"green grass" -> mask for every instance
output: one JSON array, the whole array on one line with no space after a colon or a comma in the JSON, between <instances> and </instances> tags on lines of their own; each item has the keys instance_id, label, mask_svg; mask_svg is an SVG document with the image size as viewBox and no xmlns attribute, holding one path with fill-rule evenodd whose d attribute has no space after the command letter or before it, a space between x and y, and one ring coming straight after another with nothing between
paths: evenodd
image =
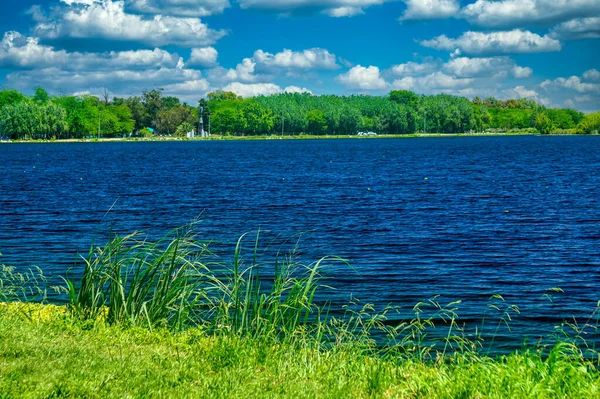
<instances>
[{"instance_id":1,"label":"green grass","mask_svg":"<svg viewBox=\"0 0 600 399\"><path fill-rule=\"evenodd\" d=\"M7 267L0 268L0 398L26 397L37 398L66 397L108 398L137 397L184 397L397 398L588 398L600 396L599 353L583 338L595 336L598 326L598 309L584 325L568 324L553 332L554 343L524 348L505 356L491 356L495 337L520 310L497 295L491 298L489 307L497 317L490 317L470 332L458 320L459 301L443 304L436 298L416 304L404 321L389 323L390 314L399 310L392 306L377 312L372 305L352 302L337 311L314 299L328 291L324 272L332 262L348 267L342 259L329 256L306 266L298 261L295 244L289 252L277 251L271 263L261 260L261 234L241 236L230 262L216 262L205 243L197 239L193 225L176 230L153 242L138 234L114 237L105 245L91 248L80 264L81 279L65 279L69 303L65 307L30 302L45 302L46 288L40 270L20 274ZM487 342L478 329L486 326L496 332ZM548 298L561 290L551 289Z\"/></svg>"},{"instance_id":2,"label":"green grass","mask_svg":"<svg viewBox=\"0 0 600 399\"><path fill-rule=\"evenodd\" d=\"M425 362L414 359L374 356L361 345L339 345L326 350L320 349L307 342L278 343L233 335L211 335L200 329L191 329L179 333L164 329L129 328L101 323L91 325L76 321L61 308L32 306L22 309L11 308L0 311L0 398L50 398L65 397L82 398L169 397L229 398L233 397L345 398L591 398L600 396L600 375L591 363L582 360L580 352L569 344L556 345L549 357L543 358L537 353L529 351L493 359L485 356L453 355L437 362Z\"/></svg>"}]
</instances>

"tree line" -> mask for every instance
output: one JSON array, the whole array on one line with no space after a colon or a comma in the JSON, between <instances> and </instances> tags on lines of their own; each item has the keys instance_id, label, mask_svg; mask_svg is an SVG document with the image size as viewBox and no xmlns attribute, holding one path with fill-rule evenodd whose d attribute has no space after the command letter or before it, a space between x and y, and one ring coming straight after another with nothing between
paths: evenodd
<instances>
[{"instance_id":1,"label":"tree line","mask_svg":"<svg viewBox=\"0 0 600 399\"><path fill-rule=\"evenodd\" d=\"M358 132L374 132L380 134L453 133L510 131L538 132L544 134L558 132L591 134L600 131L600 113L585 114L572 109L552 109L527 99L505 100L456 97L446 94L427 96L403 90L392 91L386 96L353 95L345 96L286 93L248 98L243 98L231 92L217 91L210 93L196 105L190 105L173 96L165 96L162 89L154 89L129 98L110 97L107 91L100 97L88 95L78 96L51 96L39 86L31 97L14 90L6 89L0 91L0 135L14 140L118 137L164 135L183 136L192 131L198 132L201 125L213 134L224 135L354 135Z\"/></svg>"}]
</instances>

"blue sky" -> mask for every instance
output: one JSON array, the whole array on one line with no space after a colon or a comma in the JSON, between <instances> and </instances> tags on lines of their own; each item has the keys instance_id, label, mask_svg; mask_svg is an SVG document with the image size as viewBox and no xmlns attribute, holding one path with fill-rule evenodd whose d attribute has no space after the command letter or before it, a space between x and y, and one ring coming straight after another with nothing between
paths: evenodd
<instances>
[{"instance_id":1,"label":"blue sky","mask_svg":"<svg viewBox=\"0 0 600 399\"><path fill-rule=\"evenodd\" d=\"M122 0L22 0L2 3L0 17L3 38L0 47L0 85L30 93L38 84L53 93L99 94L106 88L115 96L138 95L142 90L163 87L166 93L194 103L208 92L218 89L229 90L245 96L291 91L307 91L317 94L384 94L394 89L405 89L426 94L446 93L468 97L531 98L552 107L571 107L586 111L600 110L600 0Z\"/></svg>"}]
</instances>

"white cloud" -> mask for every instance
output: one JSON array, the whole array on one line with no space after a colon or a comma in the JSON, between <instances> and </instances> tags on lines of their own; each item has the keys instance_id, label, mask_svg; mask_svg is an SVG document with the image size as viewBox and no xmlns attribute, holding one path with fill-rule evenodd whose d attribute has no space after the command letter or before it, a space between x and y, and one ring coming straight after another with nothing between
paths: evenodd
<instances>
[{"instance_id":1,"label":"white cloud","mask_svg":"<svg viewBox=\"0 0 600 399\"><path fill-rule=\"evenodd\" d=\"M399 20L415 20L438 19L442 19L457 16L460 10L460 6L457 0L402 0L406 3L407 8Z\"/></svg>"},{"instance_id":2,"label":"white cloud","mask_svg":"<svg viewBox=\"0 0 600 399\"><path fill-rule=\"evenodd\" d=\"M553 28L550 34L551 37L565 39L595 39L600 38L600 17L591 17L587 18L576 19L565 22Z\"/></svg>"},{"instance_id":3,"label":"white cloud","mask_svg":"<svg viewBox=\"0 0 600 399\"><path fill-rule=\"evenodd\" d=\"M21 68L32 68L63 64L68 60L69 56L65 50L55 51L52 47L39 45L39 39L31 37L26 37L17 32L11 31L5 33L0 45L0 66L16 67Z\"/></svg>"},{"instance_id":4,"label":"white cloud","mask_svg":"<svg viewBox=\"0 0 600 399\"><path fill-rule=\"evenodd\" d=\"M254 74L256 66L256 63L250 58L244 58L242 62L237 65L235 69L229 69L225 75L226 79L231 80L241 80L247 82L253 82L257 80L257 76Z\"/></svg>"},{"instance_id":5,"label":"white cloud","mask_svg":"<svg viewBox=\"0 0 600 399\"><path fill-rule=\"evenodd\" d=\"M532 76L533 72L532 68L526 67L521 67L517 65L517 66L513 66L512 73L515 78L528 78Z\"/></svg>"},{"instance_id":6,"label":"white cloud","mask_svg":"<svg viewBox=\"0 0 600 399\"><path fill-rule=\"evenodd\" d=\"M181 62L179 56L160 49L97 53L90 53L68 52L64 50L56 50L50 46L39 44L39 38L26 37L17 32L6 32L0 44L0 66L6 66L21 69L29 69L58 67L65 70L73 71L90 69L97 70L102 70L160 68L174 68Z\"/></svg>"},{"instance_id":7,"label":"white cloud","mask_svg":"<svg viewBox=\"0 0 600 399\"><path fill-rule=\"evenodd\" d=\"M439 71L422 77L406 77L396 80L392 84L392 88L403 90L411 90L426 94L437 93L441 91L453 90L459 88L463 88L472 84L474 80L470 78L458 78Z\"/></svg>"},{"instance_id":8,"label":"white cloud","mask_svg":"<svg viewBox=\"0 0 600 399\"><path fill-rule=\"evenodd\" d=\"M126 0L126 7L131 10L140 13L197 17L207 16L221 13L230 6L229 0ZM88 3L95 0L83 0Z\"/></svg>"},{"instance_id":9,"label":"white cloud","mask_svg":"<svg viewBox=\"0 0 600 399\"><path fill-rule=\"evenodd\" d=\"M538 92L532 89L529 89L523 86L518 86L514 88L507 91L507 95L508 94L510 98L524 98L528 99L539 100L540 97Z\"/></svg>"},{"instance_id":10,"label":"white cloud","mask_svg":"<svg viewBox=\"0 0 600 399\"><path fill-rule=\"evenodd\" d=\"M186 65L191 66L208 67L217 65L218 54L217 50L212 47L204 47L202 48L196 48L192 49L190 57Z\"/></svg>"},{"instance_id":11,"label":"white cloud","mask_svg":"<svg viewBox=\"0 0 600 399\"><path fill-rule=\"evenodd\" d=\"M384 90L390 85L381 77L379 68L375 66L364 67L360 65L357 65L344 74L339 75L337 78L338 82L350 88L365 90Z\"/></svg>"},{"instance_id":12,"label":"white cloud","mask_svg":"<svg viewBox=\"0 0 600 399\"><path fill-rule=\"evenodd\" d=\"M308 70L311 69L317 69L330 70L339 68L335 55L324 49L318 48L313 48L297 52L285 48L282 52L274 54L269 53L262 50L257 50L254 54L253 61L260 65L269 68L284 68Z\"/></svg>"},{"instance_id":13,"label":"white cloud","mask_svg":"<svg viewBox=\"0 0 600 399\"><path fill-rule=\"evenodd\" d=\"M439 64L431 62L419 63L410 61L406 63L392 66L389 71L392 75L400 77L407 76L415 76L432 73L439 68Z\"/></svg>"},{"instance_id":14,"label":"white cloud","mask_svg":"<svg viewBox=\"0 0 600 399\"><path fill-rule=\"evenodd\" d=\"M462 10L461 15L466 18L469 22L486 27L513 26L522 26L534 23L550 23L559 22L574 18L588 16L600 12L600 1L596 0L477 0L476 2L468 5Z\"/></svg>"},{"instance_id":15,"label":"white cloud","mask_svg":"<svg viewBox=\"0 0 600 399\"><path fill-rule=\"evenodd\" d=\"M143 88L162 87L166 85L201 79L201 75L199 71L187 70L178 67L141 70L129 70L125 69L115 70L90 70L72 71L53 67L51 68L43 68L26 71L13 72L7 75L6 80L7 85L19 89L28 90L38 85L45 87L52 91L70 93L89 90L95 87L107 87L112 92L116 93L125 87L129 93L139 93Z\"/></svg>"},{"instance_id":16,"label":"white cloud","mask_svg":"<svg viewBox=\"0 0 600 399\"><path fill-rule=\"evenodd\" d=\"M515 64L513 60L508 57L475 58L458 57L450 60L443 66L444 70L457 77L466 77L491 76L499 72L508 70L514 67Z\"/></svg>"},{"instance_id":17,"label":"white cloud","mask_svg":"<svg viewBox=\"0 0 600 399\"><path fill-rule=\"evenodd\" d=\"M284 92L289 93L298 93L302 94L303 93L307 93L312 95L313 93L312 91L306 88L301 88L297 86L289 86L284 89Z\"/></svg>"},{"instance_id":18,"label":"white cloud","mask_svg":"<svg viewBox=\"0 0 600 399\"><path fill-rule=\"evenodd\" d=\"M533 71L528 67L523 67L516 65L515 61L510 58L505 56L499 57L477 58L459 57L453 58L443 65L443 69L447 72L459 78L480 77L507 77L509 72L514 78L527 78L531 76Z\"/></svg>"},{"instance_id":19,"label":"white cloud","mask_svg":"<svg viewBox=\"0 0 600 399\"><path fill-rule=\"evenodd\" d=\"M534 71L531 68L518 66L510 57L503 56L499 57L476 58L462 57L451 57L447 62L443 64L437 61L429 61L422 63L412 62L408 62L404 64L395 65L387 71L388 75L399 77L413 77L430 75L434 72L441 71L455 78L506 78L509 74L513 77L520 79L530 77ZM404 83L410 83L411 79L406 79Z\"/></svg>"},{"instance_id":20,"label":"white cloud","mask_svg":"<svg viewBox=\"0 0 600 399\"><path fill-rule=\"evenodd\" d=\"M338 18L343 17L350 17L358 15L364 14L363 8L358 7L339 7L327 9L322 11L322 13L329 16Z\"/></svg>"},{"instance_id":21,"label":"white cloud","mask_svg":"<svg viewBox=\"0 0 600 399\"><path fill-rule=\"evenodd\" d=\"M0 43L0 67L7 67L14 70L6 76L5 84L21 90L29 90L38 85L45 87L54 92L74 93L99 92L98 88L107 87L115 95L138 95L144 88L163 87L167 93L189 95L208 89L208 83L197 70L186 69L184 62L177 54L173 54L161 49L95 53L68 52L64 50L56 50L50 46L40 44L37 38L26 37L16 32L7 32Z\"/></svg>"},{"instance_id":22,"label":"white cloud","mask_svg":"<svg viewBox=\"0 0 600 399\"><path fill-rule=\"evenodd\" d=\"M253 83L261 81L269 81L275 75L286 72L289 77L294 77L297 70L303 73L310 70L331 70L339 68L337 61L337 57L324 49L316 48L300 51L294 51L286 49L281 52L274 54L269 53L262 50L257 50L251 58L244 58L241 63L237 65L235 69L225 69L221 67L214 68L208 72L210 79L215 81L228 82L239 81L237 82Z\"/></svg>"},{"instance_id":23,"label":"white cloud","mask_svg":"<svg viewBox=\"0 0 600 399\"><path fill-rule=\"evenodd\" d=\"M258 9L269 10L284 13L288 13L297 11L302 12L320 12L333 17L348 17L363 14L365 8L376 5L380 5L391 0L237 0L242 9Z\"/></svg>"},{"instance_id":24,"label":"white cloud","mask_svg":"<svg viewBox=\"0 0 600 399\"><path fill-rule=\"evenodd\" d=\"M590 70L583 74L583 79L577 76L571 76L567 78L561 77L551 80L546 80L539 86L558 104L574 99L578 104L577 108L584 111L598 111L598 104L600 104L600 83L591 83L583 81L585 80L592 80L595 74L594 70Z\"/></svg>"},{"instance_id":25,"label":"white cloud","mask_svg":"<svg viewBox=\"0 0 600 399\"><path fill-rule=\"evenodd\" d=\"M442 35L430 40L425 40L420 42L421 45L439 50L444 50L451 51L457 49L464 53L473 54L505 54L528 53L535 53L555 51L560 51L562 47L561 43L557 40L546 36L541 36L532 32L516 29L509 31L487 32L489 33L469 31L455 39Z\"/></svg>"},{"instance_id":26,"label":"white cloud","mask_svg":"<svg viewBox=\"0 0 600 399\"><path fill-rule=\"evenodd\" d=\"M99 2L99 0L61 0L59 1L68 5L75 5L80 4L91 5L91 4Z\"/></svg>"},{"instance_id":27,"label":"white cloud","mask_svg":"<svg viewBox=\"0 0 600 399\"><path fill-rule=\"evenodd\" d=\"M600 93L600 84L594 83L590 83L582 82L581 78L577 76L572 76L568 78L559 77L553 80L546 80L542 82L541 87L547 90L561 90L566 89L578 92L579 93L593 93L597 94Z\"/></svg>"},{"instance_id":28,"label":"white cloud","mask_svg":"<svg viewBox=\"0 0 600 399\"><path fill-rule=\"evenodd\" d=\"M158 15L151 18L145 18L139 15L129 14L124 11L124 2L105 0L101 3L95 3L88 5L78 5L68 8L60 13L56 13L55 18L40 21L35 28L37 35L44 38L60 38L64 37L77 38L100 38L119 41L134 41L149 44L154 46L175 45L186 47L195 47L212 44L225 35L225 31L216 31L211 29L198 18L182 18Z\"/></svg>"},{"instance_id":29,"label":"white cloud","mask_svg":"<svg viewBox=\"0 0 600 399\"><path fill-rule=\"evenodd\" d=\"M197 79L163 86L164 91L162 92L166 95L175 96L181 100L189 103L190 104L196 104L199 99L205 97L206 94L211 91L211 87L209 83L206 79Z\"/></svg>"},{"instance_id":30,"label":"white cloud","mask_svg":"<svg viewBox=\"0 0 600 399\"><path fill-rule=\"evenodd\" d=\"M207 92L210 88L209 82L205 79L198 79L190 81L186 81L182 83L177 83L164 86L163 88L166 94L186 93L195 92L193 93Z\"/></svg>"},{"instance_id":31,"label":"white cloud","mask_svg":"<svg viewBox=\"0 0 600 399\"><path fill-rule=\"evenodd\" d=\"M599 71L596 69L591 69L584 72L583 77L584 80L589 81L600 81L600 71Z\"/></svg>"},{"instance_id":32,"label":"white cloud","mask_svg":"<svg viewBox=\"0 0 600 399\"><path fill-rule=\"evenodd\" d=\"M282 92L282 88L277 85L272 83L259 83L247 84L239 82L233 82L221 88L224 91L230 91L235 93L240 96L245 97L254 97L263 95L267 96L273 94L277 94Z\"/></svg>"}]
</instances>

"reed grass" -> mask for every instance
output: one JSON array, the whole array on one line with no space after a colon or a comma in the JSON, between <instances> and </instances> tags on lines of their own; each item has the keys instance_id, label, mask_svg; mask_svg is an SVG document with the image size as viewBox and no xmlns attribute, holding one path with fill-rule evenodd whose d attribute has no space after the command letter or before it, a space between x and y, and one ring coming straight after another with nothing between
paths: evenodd
<instances>
[{"instance_id":1,"label":"reed grass","mask_svg":"<svg viewBox=\"0 0 600 399\"><path fill-rule=\"evenodd\" d=\"M66 277L67 307L30 304L45 301L45 281L39 269L19 274L12 268L0 268L0 351L0 393L0 397L319 397L462 397L466 398L501 397L559 397L586 398L600 395L600 361L596 346L600 321L600 304L585 323L566 322L548 334L554 337L547 345L525 346L514 353L499 355L494 350L496 337L521 310L497 294L489 300L490 315L474 327L459 322L460 301L443 303L438 296L417 304L407 312L392 305L379 310L352 297L343 309L332 309L330 304L322 301L323 291L333 289L326 284L327 267L334 264L350 267L342 258L326 257L307 265L300 262L296 243L289 250L278 249L267 261L261 249L262 232L241 236L229 262L218 259L198 237L193 225L174 230L155 242L140 233L113 237L105 246L93 246L76 267L81 276L77 281ZM550 300L560 289L551 289L547 295ZM483 334L483 330L492 331L491 337Z\"/></svg>"}]
</instances>

